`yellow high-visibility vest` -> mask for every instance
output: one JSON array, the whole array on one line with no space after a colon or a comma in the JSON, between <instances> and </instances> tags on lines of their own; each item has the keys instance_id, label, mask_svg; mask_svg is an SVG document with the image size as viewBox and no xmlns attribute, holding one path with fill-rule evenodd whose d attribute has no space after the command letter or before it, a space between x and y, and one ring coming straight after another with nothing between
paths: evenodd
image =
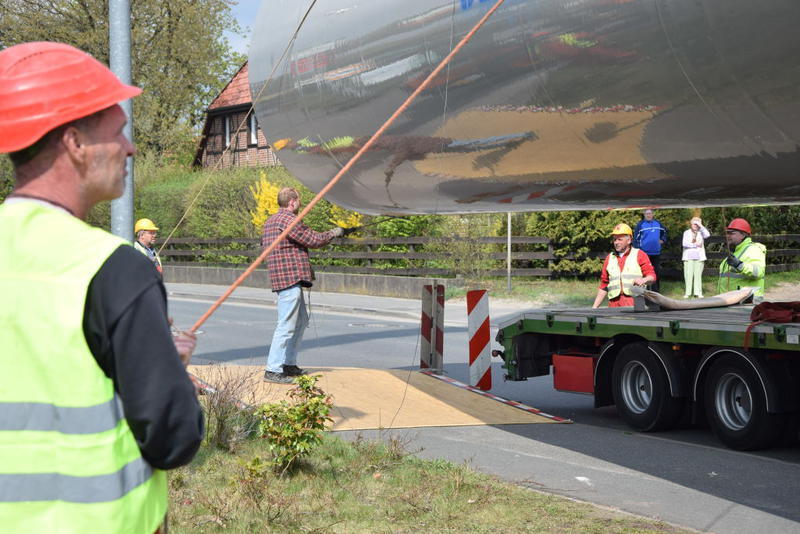
<instances>
[{"instance_id":1,"label":"yellow high-visibility vest","mask_svg":"<svg viewBox=\"0 0 800 534\"><path fill-rule=\"evenodd\" d=\"M639 249L631 248L629 253L625 261L622 271L620 271L617 258L615 254L610 254L606 268L609 275L609 283L607 287L609 300L617 297L622 293L628 296L632 295L631 288L635 279L643 276L641 268L638 262L638 255Z\"/></svg>"},{"instance_id":2,"label":"yellow high-visibility vest","mask_svg":"<svg viewBox=\"0 0 800 534\"><path fill-rule=\"evenodd\" d=\"M0 205L0 225L3 229L0 260L0 292L4 299L0 311L0 435L0 530L17 533L153 533L162 521L168 504L165 472L152 468L142 457L111 380L104 374L87 346L82 325L88 286L100 267L117 248L128 243L51 206L25 201Z\"/></svg>"}]
</instances>

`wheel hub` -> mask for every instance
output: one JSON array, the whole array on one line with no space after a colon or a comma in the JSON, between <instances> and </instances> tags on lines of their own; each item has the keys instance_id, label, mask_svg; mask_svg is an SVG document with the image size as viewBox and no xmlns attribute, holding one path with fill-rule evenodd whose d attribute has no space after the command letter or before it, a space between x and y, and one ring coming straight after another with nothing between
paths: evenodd
<instances>
[{"instance_id":1,"label":"wheel hub","mask_svg":"<svg viewBox=\"0 0 800 534\"><path fill-rule=\"evenodd\" d=\"M640 414L647 410L652 401L653 390L652 379L646 367L637 361L632 361L627 363L623 369L621 377L622 391L623 400L628 408L636 414Z\"/></svg>"},{"instance_id":2,"label":"wheel hub","mask_svg":"<svg viewBox=\"0 0 800 534\"><path fill-rule=\"evenodd\" d=\"M752 414L752 395L745 381L738 375L734 373L727 373L720 378L715 393L715 407L720 420L727 428L737 431L743 429L750 421Z\"/></svg>"}]
</instances>

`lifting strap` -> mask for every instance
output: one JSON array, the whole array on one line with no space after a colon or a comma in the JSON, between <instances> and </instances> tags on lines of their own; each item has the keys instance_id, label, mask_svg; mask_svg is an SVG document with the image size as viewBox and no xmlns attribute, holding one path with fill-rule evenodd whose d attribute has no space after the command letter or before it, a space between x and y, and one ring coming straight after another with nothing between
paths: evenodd
<instances>
[{"instance_id":1,"label":"lifting strap","mask_svg":"<svg viewBox=\"0 0 800 534\"><path fill-rule=\"evenodd\" d=\"M800 301L792 302L763 302L755 306L751 312L750 318L751 322L745 333L744 345L744 349L747 350L749 346L750 336L751 330L757 325L765 322L778 323L800 323Z\"/></svg>"}]
</instances>

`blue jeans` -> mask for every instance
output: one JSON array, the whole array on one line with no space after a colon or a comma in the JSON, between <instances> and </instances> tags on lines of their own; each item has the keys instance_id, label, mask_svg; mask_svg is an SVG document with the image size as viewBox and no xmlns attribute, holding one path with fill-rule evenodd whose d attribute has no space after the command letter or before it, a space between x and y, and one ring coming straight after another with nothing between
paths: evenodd
<instances>
[{"instance_id":1,"label":"blue jeans","mask_svg":"<svg viewBox=\"0 0 800 534\"><path fill-rule=\"evenodd\" d=\"M300 343L305 329L308 324L308 315L306 310L302 288L298 283L288 288L278 291L277 308L278 318L267 360L267 370L278 374L283 372L283 365L296 365L297 357L297 349Z\"/></svg>"}]
</instances>

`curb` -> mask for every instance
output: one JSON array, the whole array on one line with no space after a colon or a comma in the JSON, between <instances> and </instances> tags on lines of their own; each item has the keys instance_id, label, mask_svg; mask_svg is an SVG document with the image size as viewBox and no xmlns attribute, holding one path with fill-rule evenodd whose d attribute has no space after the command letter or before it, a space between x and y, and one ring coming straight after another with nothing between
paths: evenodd
<instances>
[{"instance_id":1,"label":"curb","mask_svg":"<svg viewBox=\"0 0 800 534\"><path fill-rule=\"evenodd\" d=\"M461 382L449 377L436 373L432 371L423 369L419 372L431 377L448 383L454 386L477 394L491 399L501 403L524 411L536 415L561 423L572 423L572 420L549 414L540 410L516 401L506 399Z\"/></svg>"}]
</instances>

